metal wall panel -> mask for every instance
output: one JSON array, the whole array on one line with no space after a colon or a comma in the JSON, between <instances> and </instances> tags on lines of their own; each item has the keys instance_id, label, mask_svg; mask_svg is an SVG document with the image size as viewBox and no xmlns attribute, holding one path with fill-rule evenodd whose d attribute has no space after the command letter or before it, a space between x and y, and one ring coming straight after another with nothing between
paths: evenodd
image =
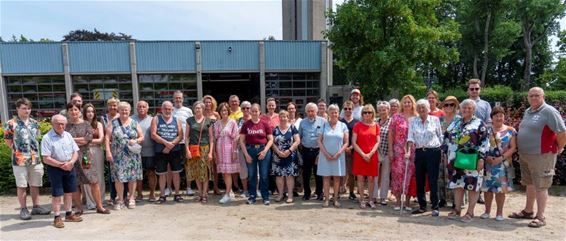
<instances>
[{"instance_id":1,"label":"metal wall panel","mask_svg":"<svg viewBox=\"0 0 566 241\"><path fill-rule=\"evenodd\" d=\"M321 52L320 41L266 41L265 44L266 72L293 70L303 70L314 71L312 70L320 71L321 67Z\"/></svg>"},{"instance_id":2,"label":"metal wall panel","mask_svg":"<svg viewBox=\"0 0 566 241\"><path fill-rule=\"evenodd\" d=\"M252 71L256 72L259 71L259 41L201 41L202 55L202 59L203 71L207 72L218 71Z\"/></svg>"},{"instance_id":3,"label":"metal wall panel","mask_svg":"<svg viewBox=\"0 0 566 241\"><path fill-rule=\"evenodd\" d=\"M138 41L136 43L137 73L150 72L196 72L195 55L195 41Z\"/></svg>"},{"instance_id":4,"label":"metal wall panel","mask_svg":"<svg viewBox=\"0 0 566 241\"><path fill-rule=\"evenodd\" d=\"M0 43L0 59L2 66L2 74L23 74L46 73L63 73L63 64L61 43L54 42L56 43Z\"/></svg>"},{"instance_id":5,"label":"metal wall panel","mask_svg":"<svg viewBox=\"0 0 566 241\"><path fill-rule=\"evenodd\" d=\"M129 42L69 42L69 51L70 73L101 73L124 72L130 72Z\"/></svg>"}]
</instances>

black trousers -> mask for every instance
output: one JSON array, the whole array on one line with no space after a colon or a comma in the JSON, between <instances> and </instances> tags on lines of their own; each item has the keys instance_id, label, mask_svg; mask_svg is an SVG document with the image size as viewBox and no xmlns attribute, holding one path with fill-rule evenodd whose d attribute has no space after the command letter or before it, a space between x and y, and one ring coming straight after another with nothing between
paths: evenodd
<instances>
[{"instance_id":1,"label":"black trousers","mask_svg":"<svg viewBox=\"0 0 566 241\"><path fill-rule=\"evenodd\" d=\"M437 182L439 174L439 166L441 158L441 153L440 148L435 148L431 149L417 149L415 155L415 170L417 193L417 197L419 205L421 209L425 210L427 205L425 195L425 191L426 179L428 176L428 181L430 188L430 198L433 211L434 210L438 210L438 205L439 201L438 194L438 184Z\"/></svg>"},{"instance_id":2,"label":"black trousers","mask_svg":"<svg viewBox=\"0 0 566 241\"><path fill-rule=\"evenodd\" d=\"M315 165L315 161L319 154L319 150L310 148L304 148L302 147L300 151L303 159L303 176L304 196L310 197L311 193L310 180L311 174L315 174L315 181L316 187L315 191L316 195L322 195L323 190L322 189L322 177L317 175L316 176L317 170L317 165Z\"/></svg>"}]
</instances>

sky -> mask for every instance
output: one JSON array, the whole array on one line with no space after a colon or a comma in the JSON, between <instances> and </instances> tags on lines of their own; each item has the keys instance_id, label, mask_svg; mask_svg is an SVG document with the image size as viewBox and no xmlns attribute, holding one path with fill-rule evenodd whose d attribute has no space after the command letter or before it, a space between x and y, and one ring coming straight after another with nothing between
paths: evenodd
<instances>
[{"instance_id":1,"label":"sky","mask_svg":"<svg viewBox=\"0 0 566 241\"><path fill-rule=\"evenodd\" d=\"M18 37L21 35L36 40L43 38L60 41L65 34L72 30L83 29L91 30L95 28L102 32L122 32L140 40L259 40L273 35L276 39L282 39L282 5L281 0L171 0L167 1L157 0L150 1L144 0L124 0L120 1L102 0L62 0L58 1L44 0L39 1L17 0L0 0L0 36L5 40L10 39L13 34ZM566 29L566 17L561 20L561 29ZM333 0L334 5L344 2L344 0ZM556 42L554 37L551 41Z\"/></svg>"}]
</instances>

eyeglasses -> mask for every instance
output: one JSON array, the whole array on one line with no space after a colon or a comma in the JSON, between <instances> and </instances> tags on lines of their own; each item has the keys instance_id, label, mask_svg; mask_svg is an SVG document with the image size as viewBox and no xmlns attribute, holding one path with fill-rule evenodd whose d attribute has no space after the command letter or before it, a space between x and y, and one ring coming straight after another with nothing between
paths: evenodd
<instances>
[{"instance_id":1,"label":"eyeglasses","mask_svg":"<svg viewBox=\"0 0 566 241\"><path fill-rule=\"evenodd\" d=\"M448 103L443 105L445 106L443 107L453 107L456 105L453 103Z\"/></svg>"},{"instance_id":2,"label":"eyeglasses","mask_svg":"<svg viewBox=\"0 0 566 241\"><path fill-rule=\"evenodd\" d=\"M476 88L469 88L470 91L478 91L481 89L478 87Z\"/></svg>"},{"instance_id":3,"label":"eyeglasses","mask_svg":"<svg viewBox=\"0 0 566 241\"><path fill-rule=\"evenodd\" d=\"M373 112L362 112L362 114L365 114L363 115L368 114L373 114Z\"/></svg>"},{"instance_id":4,"label":"eyeglasses","mask_svg":"<svg viewBox=\"0 0 566 241\"><path fill-rule=\"evenodd\" d=\"M345 111L350 110L352 110L352 108L343 108Z\"/></svg>"},{"instance_id":5,"label":"eyeglasses","mask_svg":"<svg viewBox=\"0 0 566 241\"><path fill-rule=\"evenodd\" d=\"M242 107L241 109L248 110L246 109L250 109L250 107Z\"/></svg>"}]
</instances>

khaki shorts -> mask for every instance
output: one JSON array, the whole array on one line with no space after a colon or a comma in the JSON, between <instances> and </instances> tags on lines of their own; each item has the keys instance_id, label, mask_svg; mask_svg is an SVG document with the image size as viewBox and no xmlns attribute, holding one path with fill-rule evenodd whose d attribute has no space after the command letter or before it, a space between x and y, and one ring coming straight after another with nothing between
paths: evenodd
<instances>
[{"instance_id":1,"label":"khaki shorts","mask_svg":"<svg viewBox=\"0 0 566 241\"><path fill-rule=\"evenodd\" d=\"M26 166L13 166L13 172L16 182L16 186L20 188L27 188L28 184L33 187L41 187L43 183L42 184L42 179L44 172L44 167L42 163L41 164Z\"/></svg>"},{"instance_id":2,"label":"khaki shorts","mask_svg":"<svg viewBox=\"0 0 566 241\"><path fill-rule=\"evenodd\" d=\"M536 190L544 190L550 188L553 182L553 177L555 174L555 166L557 158L557 154L544 154L540 155L524 154L520 154L521 181L523 185L534 185Z\"/></svg>"}]
</instances>

